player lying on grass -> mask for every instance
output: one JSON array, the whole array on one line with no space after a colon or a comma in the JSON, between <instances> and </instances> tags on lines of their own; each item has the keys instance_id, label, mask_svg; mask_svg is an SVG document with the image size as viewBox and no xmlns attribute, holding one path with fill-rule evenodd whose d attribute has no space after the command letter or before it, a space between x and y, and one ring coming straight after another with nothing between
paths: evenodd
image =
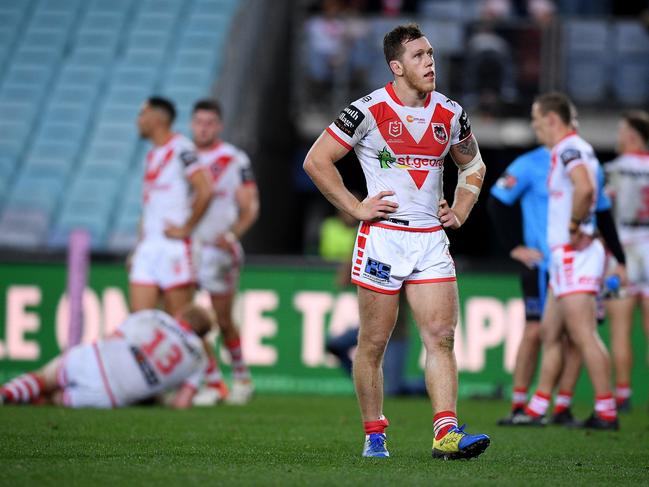
<instances>
[{"instance_id":1,"label":"player lying on grass","mask_svg":"<svg viewBox=\"0 0 649 487\"><path fill-rule=\"evenodd\" d=\"M207 361L204 349L203 337L211 329L212 323L207 311L192 305L184 308L175 319L160 310L144 310L132 314L121 324L113 335L90 344L81 344L56 357L39 370L21 375L0 387L0 403L33 403L43 399L58 405L77 408L89 407L106 408L127 406L153 397L165 391L180 388L169 404L175 408L185 408L191 406L193 397L202 378Z\"/></svg>"}]
</instances>

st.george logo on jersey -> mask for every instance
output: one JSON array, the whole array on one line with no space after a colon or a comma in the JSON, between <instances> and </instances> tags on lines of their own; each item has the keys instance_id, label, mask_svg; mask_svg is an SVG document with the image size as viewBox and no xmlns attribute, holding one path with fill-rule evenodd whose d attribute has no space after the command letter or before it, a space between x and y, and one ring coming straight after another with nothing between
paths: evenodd
<instances>
[{"instance_id":1,"label":"st.george logo on jersey","mask_svg":"<svg viewBox=\"0 0 649 487\"><path fill-rule=\"evenodd\" d=\"M402 122L398 121L391 121L389 124L389 135L393 137L398 137L402 134L403 128L403 126Z\"/></svg>"},{"instance_id":2,"label":"st.george logo on jersey","mask_svg":"<svg viewBox=\"0 0 649 487\"><path fill-rule=\"evenodd\" d=\"M433 131L433 135L436 141L444 146L448 141L448 135L446 127L443 123L437 123L433 122L432 124Z\"/></svg>"}]
</instances>

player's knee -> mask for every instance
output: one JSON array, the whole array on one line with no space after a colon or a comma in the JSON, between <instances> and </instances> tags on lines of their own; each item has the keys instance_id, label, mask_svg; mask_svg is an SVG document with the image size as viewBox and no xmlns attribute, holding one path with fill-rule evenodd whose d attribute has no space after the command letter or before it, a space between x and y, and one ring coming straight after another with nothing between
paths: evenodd
<instances>
[{"instance_id":1,"label":"player's knee","mask_svg":"<svg viewBox=\"0 0 649 487\"><path fill-rule=\"evenodd\" d=\"M541 329L540 324L536 323L527 323L524 330L523 339L531 343L537 342L541 342Z\"/></svg>"},{"instance_id":2,"label":"player's knee","mask_svg":"<svg viewBox=\"0 0 649 487\"><path fill-rule=\"evenodd\" d=\"M427 350L432 351L441 351L450 352L454 350L455 334L454 327L435 327L422 334L422 339Z\"/></svg>"},{"instance_id":3,"label":"player's knee","mask_svg":"<svg viewBox=\"0 0 649 487\"><path fill-rule=\"evenodd\" d=\"M385 351L388 341L388 337L376 334L364 334L359 336L358 343L358 350L363 353L368 354L375 357L381 357Z\"/></svg>"}]
</instances>

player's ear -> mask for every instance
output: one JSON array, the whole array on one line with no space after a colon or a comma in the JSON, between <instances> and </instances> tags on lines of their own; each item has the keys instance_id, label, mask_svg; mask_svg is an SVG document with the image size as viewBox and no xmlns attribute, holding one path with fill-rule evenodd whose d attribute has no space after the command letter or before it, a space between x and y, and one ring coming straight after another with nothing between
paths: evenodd
<instances>
[{"instance_id":1,"label":"player's ear","mask_svg":"<svg viewBox=\"0 0 649 487\"><path fill-rule=\"evenodd\" d=\"M391 70L395 76L402 76L403 74L403 66L399 60L391 60L389 64Z\"/></svg>"}]
</instances>

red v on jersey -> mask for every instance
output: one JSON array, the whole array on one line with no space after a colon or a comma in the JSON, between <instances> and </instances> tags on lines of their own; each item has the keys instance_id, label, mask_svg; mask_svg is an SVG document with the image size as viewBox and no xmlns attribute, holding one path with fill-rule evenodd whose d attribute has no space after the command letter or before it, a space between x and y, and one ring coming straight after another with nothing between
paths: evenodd
<instances>
[{"instance_id":1,"label":"red v on jersey","mask_svg":"<svg viewBox=\"0 0 649 487\"><path fill-rule=\"evenodd\" d=\"M215 158L208 166L211 179L213 184L216 184L224 173L228 165L235 159L230 155L222 155Z\"/></svg>"},{"instance_id":2,"label":"red v on jersey","mask_svg":"<svg viewBox=\"0 0 649 487\"><path fill-rule=\"evenodd\" d=\"M174 148L172 147L167 150L167 151L161 161L157 167L152 167L154 151L150 151L147 155L146 162L146 169L144 178L146 182L150 183L156 180L165 167L167 166L172 159L174 152Z\"/></svg>"},{"instance_id":3,"label":"red v on jersey","mask_svg":"<svg viewBox=\"0 0 649 487\"><path fill-rule=\"evenodd\" d=\"M403 120L385 101L368 108L374 117L381 135L394 155L410 155L438 157L444 153L451 137L451 123L454 113L439 104L436 105L430 121L420 141L416 141L407 129ZM418 189L422 187L429 173L428 170L414 170L407 170ZM445 134L435 136L433 126L443 126Z\"/></svg>"}]
</instances>

